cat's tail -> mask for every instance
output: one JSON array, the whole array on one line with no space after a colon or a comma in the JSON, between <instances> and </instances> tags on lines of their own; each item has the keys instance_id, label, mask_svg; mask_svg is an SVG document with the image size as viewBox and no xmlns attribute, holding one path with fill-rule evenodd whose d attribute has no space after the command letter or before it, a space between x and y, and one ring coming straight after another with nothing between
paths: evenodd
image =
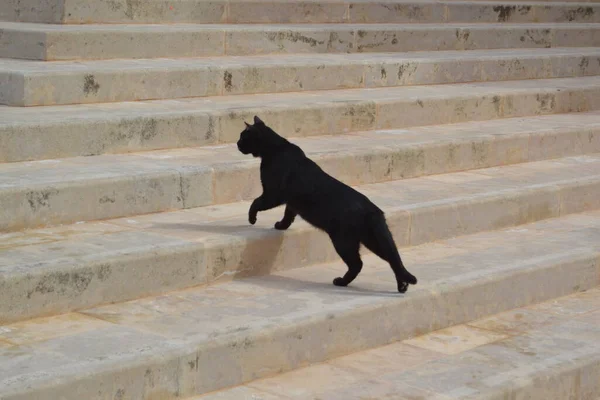
<instances>
[{"instance_id":1,"label":"cat's tail","mask_svg":"<svg viewBox=\"0 0 600 400\"><path fill-rule=\"evenodd\" d=\"M363 241L363 244L381 258L388 262L393 270L398 282L400 291L405 291L407 285L404 285L404 290L400 289L401 281L413 285L417 284L417 278L406 269L402 261L392 235L387 224L383 213L378 213L368 216L369 233L368 237Z\"/></svg>"}]
</instances>

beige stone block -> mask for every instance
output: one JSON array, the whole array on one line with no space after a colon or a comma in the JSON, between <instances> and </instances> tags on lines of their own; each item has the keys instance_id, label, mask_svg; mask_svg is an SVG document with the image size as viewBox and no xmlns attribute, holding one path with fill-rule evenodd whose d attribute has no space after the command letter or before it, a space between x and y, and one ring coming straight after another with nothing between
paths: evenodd
<instances>
[{"instance_id":1,"label":"beige stone block","mask_svg":"<svg viewBox=\"0 0 600 400\"><path fill-rule=\"evenodd\" d=\"M127 230L126 228L103 222L89 222L85 223L80 223L72 225L58 226L43 229L9 232L0 234L0 249L3 250L15 249L15 248L40 244L85 237L103 234L108 234Z\"/></svg>"},{"instance_id":2,"label":"beige stone block","mask_svg":"<svg viewBox=\"0 0 600 400\"><path fill-rule=\"evenodd\" d=\"M13 230L48 225L123 216L132 214L154 212L179 207L183 204L180 178L169 171L162 171L155 169L146 175L133 173L133 169L141 167L133 163L128 167L121 165L109 166L96 172L80 169L77 181L66 185L51 180L44 182L44 175L40 172L33 181L21 180L24 189L10 188L3 193L5 208L2 214L0 226L5 230ZM131 175L116 174L116 169L129 171ZM76 163L70 166L77 169ZM33 172L35 168L28 171Z\"/></svg>"},{"instance_id":3,"label":"beige stone block","mask_svg":"<svg viewBox=\"0 0 600 400\"><path fill-rule=\"evenodd\" d=\"M2 85L3 89L0 93L0 104L20 106L24 105L25 99L24 89L25 85L25 78L20 74L8 71L0 71L0 85Z\"/></svg>"},{"instance_id":4,"label":"beige stone block","mask_svg":"<svg viewBox=\"0 0 600 400\"><path fill-rule=\"evenodd\" d=\"M214 170L213 189L215 193L214 202L218 204L236 201L245 201L252 200L257 197L262 193L258 161L250 160L245 162L240 162L233 164L225 164L216 166Z\"/></svg>"},{"instance_id":5,"label":"beige stone block","mask_svg":"<svg viewBox=\"0 0 600 400\"><path fill-rule=\"evenodd\" d=\"M563 156L581 154L591 151L586 147L590 146L594 149L594 134L590 132L589 135L585 135L585 131L578 134L573 134L569 131L556 129L555 131L545 132L532 132L529 136L529 143L527 147L527 156L528 160L533 161L556 158Z\"/></svg>"},{"instance_id":6,"label":"beige stone block","mask_svg":"<svg viewBox=\"0 0 600 400\"><path fill-rule=\"evenodd\" d=\"M593 24L586 24L582 23L571 26L562 27L561 29L557 29L553 38L553 47L572 46L575 42L579 46L593 46L597 41L599 32Z\"/></svg>"},{"instance_id":7,"label":"beige stone block","mask_svg":"<svg viewBox=\"0 0 600 400\"><path fill-rule=\"evenodd\" d=\"M403 370L407 370L421 366L426 363L444 356L442 353L406 344L406 342L400 342L385 346L352 354L332 360L329 363L335 366L358 371L373 376L380 376L393 371L399 372Z\"/></svg>"},{"instance_id":8,"label":"beige stone block","mask_svg":"<svg viewBox=\"0 0 600 400\"><path fill-rule=\"evenodd\" d=\"M69 313L54 317L33 319L28 321L20 322L6 326L3 326L0 332L0 338L5 340L18 346L30 345L66 336L78 334L108 327L110 323L97 319L88 317L84 315L76 313Z\"/></svg>"},{"instance_id":9,"label":"beige stone block","mask_svg":"<svg viewBox=\"0 0 600 400\"><path fill-rule=\"evenodd\" d=\"M88 117L83 112L77 120L68 118L63 121L41 122L31 122L18 126L2 126L0 136L1 147L0 158L1 162L10 162L94 155L109 153L120 153L138 150L149 150L170 147L195 146L209 144L216 140L215 127L208 115L200 113L196 114L163 116L155 118L140 117L112 119Z\"/></svg>"},{"instance_id":10,"label":"beige stone block","mask_svg":"<svg viewBox=\"0 0 600 400\"><path fill-rule=\"evenodd\" d=\"M534 398L538 395L550 399L568 398L577 391L577 371L586 364L578 359L582 353L581 348L577 348L577 341L558 341L558 346L556 338L548 339L535 336L511 338L497 343L482 346L472 351L433 362L422 368L403 374L388 375L390 378L403 379L412 386L441 393L454 399L459 399L488 397L493 399L509 396L516 398ZM586 351L592 350L589 346Z\"/></svg>"},{"instance_id":11,"label":"beige stone block","mask_svg":"<svg viewBox=\"0 0 600 400\"><path fill-rule=\"evenodd\" d=\"M494 316L471 322L467 325L508 335L517 335L525 333L528 331L542 329L546 326L557 323L561 320L554 316L525 307L498 314Z\"/></svg>"},{"instance_id":12,"label":"beige stone block","mask_svg":"<svg viewBox=\"0 0 600 400\"><path fill-rule=\"evenodd\" d=\"M362 53L379 52L398 52L427 50L431 51L436 50L449 50L460 49L455 46L456 35L453 29L438 26L426 28L421 27L417 28L412 28L409 24L407 27L396 29L376 29L372 28L368 29L358 29L356 32L356 52Z\"/></svg>"},{"instance_id":13,"label":"beige stone block","mask_svg":"<svg viewBox=\"0 0 600 400\"><path fill-rule=\"evenodd\" d=\"M0 21L22 21L48 23L61 23L64 12L64 2L55 0L45 0L41 1L33 0L7 0L0 11Z\"/></svg>"},{"instance_id":14,"label":"beige stone block","mask_svg":"<svg viewBox=\"0 0 600 400\"><path fill-rule=\"evenodd\" d=\"M25 32L19 31L17 23L4 23L0 22L0 28L3 34L0 38L0 57L7 58L14 58L36 60L45 60L47 56L48 38L42 31L27 31Z\"/></svg>"},{"instance_id":15,"label":"beige stone block","mask_svg":"<svg viewBox=\"0 0 600 400\"><path fill-rule=\"evenodd\" d=\"M501 60L482 60L481 65L482 77L484 81L501 80L540 79L555 77L568 77L578 75L565 71L553 70L551 64L555 59L550 60L537 58L530 58L523 54L516 54L513 58ZM569 57L569 64L573 64L573 57Z\"/></svg>"},{"instance_id":16,"label":"beige stone block","mask_svg":"<svg viewBox=\"0 0 600 400\"><path fill-rule=\"evenodd\" d=\"M441 3L423 3L415 2L399 3L385 2L351 2L349 5L349 22L354 23L440 23L444 22L445 5Z\"/></svg>"},{"instance_id":17,"label":"beige stone block","mask_svg":"<svg viewBox=\"0 0 600 400\"><path fill-rule=\"evenodd\" d=\"M282 400L287 398L268 393L245 386L244 386L234 388L225 390L202 396L193 397L191 400Z\"/></svg>"},{"instance_id":18,"label":"beige stone block","mask_svg":"<svg viewBox=\"0 0 600 400\"><path fill-rule=\"evenodd\" d=\"M224 54L224 31L217 29L198 29L193 26L185 26L178 29L177 25L164 28L159 25L134 27L130 30L121 30L118 25L113 28L108 27L79 34L68 31L54 31L47 33L45 60L101 59L116 58L186 57L214 56Z\"/></svg>"},{"instance_id":19,"label":"beige stone block","mask_svg":"<svg viewBox=\"0 0 600 400\"><path fill-rule=\"evenodd\" d=\"M583 112L597 109L599 103L597 91L593 88L582 88L579 90L565 90L560 93L560 96L557 96L557 111L564 112Z\"/></svg>"},{"instance_id":20,"label":"beige stone block","mask_svg":"<svg viewBox=\"0 0 600 400\"><path fill-rule=\"evenodd\" d=\"M225 86L224 93L231 94L307 91L311 90L357 88L363 86L363 74L364 66L360 64L354 64L324 63L320 65L308 65L297 61L294 66L293 59L290 65L268 65L246 66L226 69L224 73L225 79Z\"/></svg>"},{"instance_id":21,"label":"beige stone block","mask_svg":"<svg viewBox=\"0 0 600 400\"><path fill-rule=\"evenodd\" d=\"M142 332L115 326L56 338L34 346L35 355L42 359L46 353L60 363L48 369L45 377L36 377L31 368L23 367L9 380L3 381L5 392L11 399L40 398L46 396L69 399L81 396L87 397L113 398L126 395L132 398L142 398L146 396L158 398L172 396L179 392L179 386L176 378L178 364L171 360L177 356L172 343L165 343L164 338ZM128 360L134 358L141 353L147 352L149 348L164 354L162 359L147 359L142 365L128 364ZM23 378L33 383L26 388L18 383ZM127 366L120 369L116 375L114 365Z\"/></svg>"},{"instance_id":22,"label":"beige stone block","mask_svg":"<svg viewBox=\"0 0 600 400\"><path fill-rule=\"evenodd\" d=\"M352 30L343 26L335 28L306 28L300 27L289 29L272 28L268 29L242 29L230 30L225 33L226 39L226 55L246 55L292 53L346 53L352 51L354 39Z\"/></svg>"},{"instance_id":23,"label":"beige stone block","mask_svg":"<svg viewBox=\"0 0 600 400\"><path fill-rule=\"evenodd\" d=\"M578 57L558 57L550 61L551 67L551 74L563 76L574 76L578 75L582 76L595 75L600 69L600 65L598 62L598 57L593 55L583 55Z\"/></svg>"},{"instance_id":24,"label":"beige stone block","mask_svg":"<svg viewBox=\"0 0 600 400\"><path fill-rule=\"evenodd\" d=\"M206 23L224 23L226 19L226 1L219 0L205 1L166 1L150 0L139 2L122 0L104 1L91 3L83 1L65 1L65 10L62 22L72 24L103 23L195 23L199 24Z\"/></svg>"},{"instance_id":25,"label":"beige stone block","mask_svg":"<svg viewBox=\"0 0 600 400\"><path fill-rule=\"evenodd\" d=\"M417 98L405 104L401 105L396 101L392 102L386 102L382 101L378 103L378 115L377 128L381 129L398 128L429 124L435 124L456 123L471 120L485 120L499 117L499 109L495 104L501 100L501 98L480 98L467 97L459 98L445 98L441 96L437 98L425 98L421 99ZM405 112L400 113L396 112L400 106Z\"/></svg>"},{"instance_id":26,"label":"beige stone block","mask_svg":"<svg viewBox=\"0 0 600 400\"><path fill-rule=\"evenodd\" d=\"M557 190L532 190L511 194L507 193L485 196L475 196L463 198L463 202L449 201L425 208L414 207L408 210L411 215L411 245L416 245L427 242L448 238L456 235L473 233L491 229L498 229L558 216L559 212L559 199Z\"/></svg>"},{"instance_id":27,"label":"beige stone block","mask_svg":"<svg viewBox=\"0 0 600 400\"><path fill-rule=\"evenodd\" d=\"M591 288L591 289L574 295L527 307L534 312L541 312L560 317L558 318L571 317L577 317L581 316L581 319L585 319L585 315L588 313L597 311L600 307L600 291L596 288Z\"/></svg>"},{"instance_id":28,"label":"beige stone block","mask_svg":"<svg viewBox=\"0 0 600 400\"><path fill-rule=\"evenodd\" d=\"M272 23L339 23L346 22L348 5L341 2L325 1L296 1L289 3L285 2L267 1L230 1L228 7L228 22L237 24L250 23L261 23L265 24Z\"/></svg>"},{"instance_id":29,"label":"beige stone block","mask_svg":"<svg viewBox=\"0 0 600 400\"><path fill-rule=\"evenodd\" d=\"M0 320L4 323L51 314L59 313L110 302L121 301L207 282L206 265L202 247L179 239L144 232L123 232L82 238L78 241L60 241L3 251L0 267L3 271Z\"/></svg>"},{"instance_id":30,"label":"beige stone block","mask_svg":"<svg viewBox=\"0 0 600 400\"><path fill-rule=\"evenodd\" d=\"M600 189L600 181L591 177L590 178L576 179L575 183L566 184L561 188L560 197L560 211L562 215L598 209L600 200L599 201Z\"/></svg>"},{"instance_id":31,"label":"beige stone block","mask_svg":"<svg viewBox=\"0 0 600 400\"><path fill-rule=\"evenodd\" d=\"M532 7L537 21L557 22L564 23L568 22L589 23L598 22L598 13L600 10L596 4L591 4L586 7L565 5L565 4L558 6L537 4Z\"/></svg>"},{"instance_id":32,"label":"beige stone block","mask_svg":"<svg viewBox=\"0 0 600 400\"><path fill-rule=\"evenodd\" d=\"M472 4L460 2L454 3L450 2L446 4L447 12L447 16L445 22L456 23L460 22L473 23L516 23L539 22L551 22L544 19L535 21L534 16L534 9L532 6L523 4L516 5L508 4Z\"/></svg>"},{"instance_id":33,"label":"beige stone block","mask_svg":"<svg viewBox=\"0 0 600 400\"><path fill-rule=\"evenodd\" d=\"M403 343L409 345L445 354L455 354L464 352L486 344L491 343L507 338L504 334L493 332L464 325L459 325L431 333L412 339L405 340Z\"/></svg>"},{"instance_id":34,"label":"beige stone block","mask_svg":"<svg viewBox=\"0 0 600 400\"><path fill-rule=\"evenodd\" d=\"M78 104L137 100L211 96L221 95L223 88L222 71L209 67L200 70L154 71L101 71L91 73L67 74L55 76L50 81L43 76L27 75L24 87L25 95L25 101L21 105L30 106L54 104Z\"/></svg>"},{"instance_id":35,"label":"beige stone block","mask_svg":"<svg viewBox=\"0 0 600 400\"><path fill-rule=\"evenodd\" d=\"M318 157L314 159L326 172L349 185L357 185L388 181L391 177L393 153L389 151L378 149L362 151L357 149L342 159L333 156L325 157Z\"/></svg>"}]
</instances>

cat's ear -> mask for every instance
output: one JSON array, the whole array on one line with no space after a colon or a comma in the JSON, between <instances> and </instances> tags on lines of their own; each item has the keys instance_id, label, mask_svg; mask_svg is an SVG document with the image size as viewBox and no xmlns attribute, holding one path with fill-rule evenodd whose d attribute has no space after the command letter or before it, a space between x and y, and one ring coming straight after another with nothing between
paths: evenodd
<instances>
[{"instance_id":1,"label":"cat's ear","mask_svg":"<svg viewBox=\"0 0 600 400\"><path fill-rule=\"evenodd\" d=\"M255 114L254 119L254 123L256 124L265 125L263 121L257 116Z\"/></svg>"},{"instance_id":2,"label":"cat's ear","mask_svg":"<svg viewBox=\"0 0 600 400\"><path fill-rule=\"evenodd\" d=\"M247 128L251 127L250 123L249 125L245 120L244 123L245 124Z\"/></svg>"}]
</instances>

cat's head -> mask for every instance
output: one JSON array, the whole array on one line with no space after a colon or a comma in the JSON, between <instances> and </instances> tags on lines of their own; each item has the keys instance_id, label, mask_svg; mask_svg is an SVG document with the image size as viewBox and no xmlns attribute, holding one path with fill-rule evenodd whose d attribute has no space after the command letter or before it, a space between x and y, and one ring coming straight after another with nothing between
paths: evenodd
<instances>
[{"instance_id":1,"label":"cat's head","mask_svg":"<svg viewBox=\"0 0 600 400\"><path fill-rule=\"evenodd\" d=\"M258 116L254 116L254 124L252 125L245 122L246 128L240 133L240 137L237 143L238 150L243 154L251 154L255 157L262 157L273 151L275 146L282 138L269 128L265 124Z\"/></svg>"}]
</instances>

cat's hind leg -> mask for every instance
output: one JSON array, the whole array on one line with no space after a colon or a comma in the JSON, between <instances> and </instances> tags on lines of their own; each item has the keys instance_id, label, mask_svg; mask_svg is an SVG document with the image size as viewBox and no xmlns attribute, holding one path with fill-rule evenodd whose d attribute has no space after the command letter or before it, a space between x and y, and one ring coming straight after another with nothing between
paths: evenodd
<instances>
[{"instance_id":1,"label":"cat's hind leg","mask_svg":"<svg viewBox=\"0 0 600 400\"><path fill-rule=\"evenodd\" d=\"M335 249L338 254L346 264L349 269L343 277L338 277L333 280L333 284L337 286L346 286L352 282L358 275L361 272L363 264L359 254L360 244L358 237L344 233L329 234Z\"/></svg>"},{"instance_id":2,"label":"cat's hind leg","mask_svg":"<svg viewBox=\"0 0 600 400\"><path fill-rule=\"evenodd\" d=\"M396 277L398 292L403 293L407 291L409 284L417 284L417 279L405 268L395 243L383 216L377 216L372 219L372 224L369 230L362 236L361 241L366 247L379 257L389 263Z\"/></svg>"}]
</instances>

